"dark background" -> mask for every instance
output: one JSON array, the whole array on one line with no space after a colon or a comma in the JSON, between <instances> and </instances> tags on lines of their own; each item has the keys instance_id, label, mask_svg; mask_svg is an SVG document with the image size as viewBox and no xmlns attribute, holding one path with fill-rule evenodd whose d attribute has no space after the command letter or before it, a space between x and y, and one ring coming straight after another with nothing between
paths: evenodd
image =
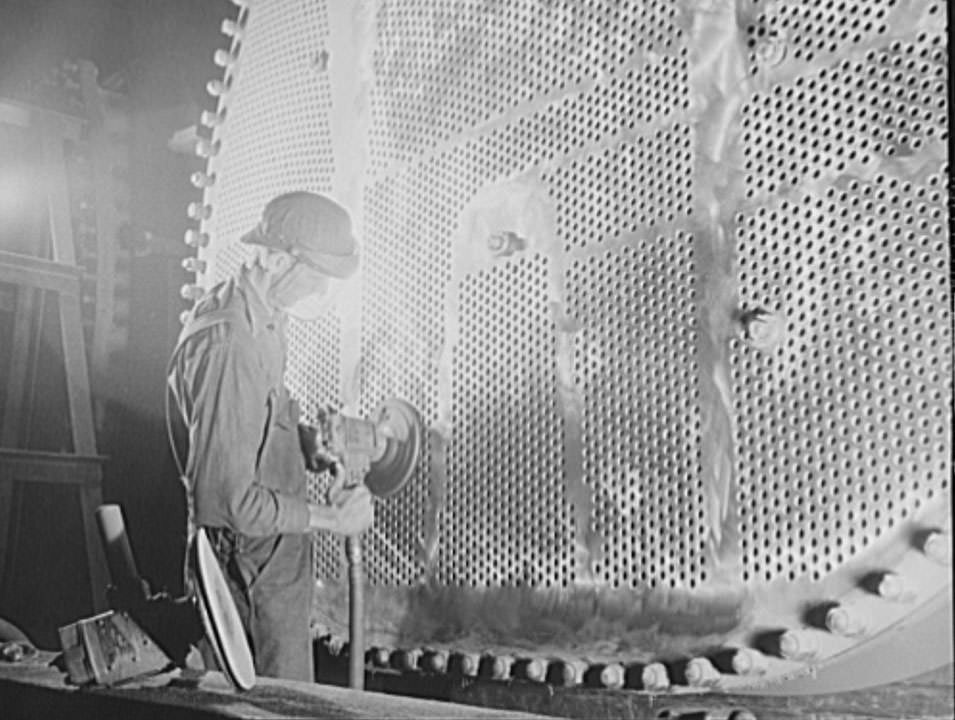
<instances>
[{"instance_id":1,"label":"dark background","mask_svg":"<svg viewBox=\"0 0 955 720\"><path fill-rule=\"evenodd\" d=\"M104 499L122 504L140 569L154 587L180 593L184 526L182 491L167 448L163 411L165 365L179 329L178 315L186 306L177 293L188 277L179 264L190 251L181 240L187 227L186 206L201 195L189 182L189 175L204 165L198 158L172 152L167 143L176 131L195 124L202 109L215 109L204 84L223 72L211 62L215 48L228 46L229 39L219 31L223 18L236 18L238 8L225 0L0 0L0 96L31 102L38 79L66 61L89 60L98 68L100 85L126 96L129 115L129 167L123 181L127 184L129 232L141 246L128 265L128 343L110 360L108 398L98 397L102 409L97 437L99 452L110 457L105 467ZM8 575L1 614L28 627L41 645L55 642L55 625L75 620L82 611L83 554L69 539L81 537L78 509L67 494L46 489L21 496L19 558L13 579ZM30 434L30 449L57 450L62 448L63 423L55 422L63 384L55 366L36 369L43 389L37 399L38 428ZM19 161L14 141L0 148L0 163ZM50 605L40 621L32 617L41 605Z\"/></svg>"}]
</instances>

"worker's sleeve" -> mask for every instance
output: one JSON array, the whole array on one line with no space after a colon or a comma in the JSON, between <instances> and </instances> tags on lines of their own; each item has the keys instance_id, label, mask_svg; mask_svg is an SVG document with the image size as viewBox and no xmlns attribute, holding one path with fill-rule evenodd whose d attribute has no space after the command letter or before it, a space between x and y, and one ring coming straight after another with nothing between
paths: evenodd
<instances>
[{"instance_id":1,"label":"worker's sleeve","mask_svg":"<svg viewBox=\"0 0 955 720\"><path fill-rule=\"evenodd\" d=\"M256 481L256 467L274 409L270 407L269 389L265 386L254 349L247 347L230 331L223 334L214 333L196 338L197 343L186 362L190 400L190 455L186 474L193 491L194 513L198 525L225 526L245 535L258 536L281 533L300 533L307 530L309 515L307 502L299 498L283 494Z\"/></svg>"}]
</instances>

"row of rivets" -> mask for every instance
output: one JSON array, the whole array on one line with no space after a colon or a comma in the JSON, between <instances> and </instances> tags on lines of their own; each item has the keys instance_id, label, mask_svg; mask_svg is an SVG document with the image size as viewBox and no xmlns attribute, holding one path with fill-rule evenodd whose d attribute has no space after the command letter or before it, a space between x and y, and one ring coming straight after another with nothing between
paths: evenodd
<instances>
[{"instance_id":1,"label":"row of rivets","mask_svg":"<svg viewBox=\"0 0 955 720\"><path fill-rule=\"evenodd\" d=\"M213 53L213 63L224 70L223 78L210 80L206 86L207 92L217 100L218 110L203 110L199 119L199 126L210 131L209 136L198 136L193 149L196 155L210 162L220 149L220 141L214 137L215 131L222 123L225 117L224 98L231 86L239 45L243 36L243 23L248 7L245 1L234 2L239 8L238 19L224 19L221 28L222 33L231 39L230 49L220 48ZM203 202L193 201L187 206L186 213L190 219L200 224L210 219L213 212L212 206ZM209 234L191 227L185 232L184 241L188 246L197 250L209 246ZM190 178L192 185L199 190L205 190L214 186L217 175L207 170L193 172ZM185 271L199 275L206 272L208 268L207 262L196 257L187 257L181 263ZM193 303L202 296L203 290L198 283L187 283L180 289L180 296ZM184 312L180 319L185 320L188 312Z\"/></svg>"},{"instance_id":2,"label":"row of rivets","mask_svg":"<svg viewBox=\"0 0 955 720\"><path fill-rule=\"evenodd\" d=\"M676 666L657 661L628 668L619 663L588 663L583 661L562 659L548 660L537 657L517 658L508 654L480 654L417 649L395 650L372 648L365 657L371 665L407 671L442 673L498 680L517 679L568 687L579 685L607 688L637 687L650 691L664 691L677 683L699 688L717 684L725 671L741 676L765 675L768 668L768 655L753 648L738 648L732 651L728 663L716 663L708 657L696 656ZM820 626L785 630L779 634L774 654L791 661L810 661L820 652L821 628L841 637L856 637L866 633L865 618L858 610L843 604L831 603L820 607ZM861 583L871 592L889 601L899 601L905 595L905 584L898 573L887 571L874 574ZM930 530L925 535L920 548L927 557L942 565L951 562L951 534L941 530Z\"/></svg>"}]
</instances>

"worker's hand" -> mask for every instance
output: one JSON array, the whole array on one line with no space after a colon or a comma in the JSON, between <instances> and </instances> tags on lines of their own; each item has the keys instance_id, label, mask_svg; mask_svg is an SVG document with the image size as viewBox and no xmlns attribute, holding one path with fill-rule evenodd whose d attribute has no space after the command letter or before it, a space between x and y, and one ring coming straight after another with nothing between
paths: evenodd
<instances>
[{"instance_id":1,"label":"worker's hand","mask_svg":"<svg viewBox=\"0 0 955 720\"><path fill-rule=\"evenodd\" d=\"M364 484L359 484L348 487L336 483L329 492L329 497L336 517L335 532L346 535L356 535L365 531L374 523L374 509L373 500L370 492Z\"/></svg>"},{"instance_id":2,"label":"worker's hand","mask_svg":"<svg viewBox=\"0 0 955 720\"><path fill-rule=\"evenodd\" d=\"M298 428L300 444L306 468L313 472L319 472L330 471L336 475L340 464L339 459L330 453L325 445L325 440L321 427L304 423L299 423Z\"/></svg>"}]
</instances>

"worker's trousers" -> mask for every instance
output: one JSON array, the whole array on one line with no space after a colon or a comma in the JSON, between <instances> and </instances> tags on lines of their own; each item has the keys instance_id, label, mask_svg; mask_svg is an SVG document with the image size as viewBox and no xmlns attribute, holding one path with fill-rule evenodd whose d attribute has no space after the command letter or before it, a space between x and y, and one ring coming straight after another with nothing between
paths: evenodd
<instances>
[{"instance_id":1,"label":"worker's trousers","mask_svg":"<svg viewBox=\"0 0 955 720\"><path fill-rule=\"evenodd\" d=\"M313 584L311 535L305 534L291 534L256 537L245 536L223 528L205 528L230 589L251 646L257 675L294 680L314 681L310 620Z\"/></svg>"}]
</instances>

